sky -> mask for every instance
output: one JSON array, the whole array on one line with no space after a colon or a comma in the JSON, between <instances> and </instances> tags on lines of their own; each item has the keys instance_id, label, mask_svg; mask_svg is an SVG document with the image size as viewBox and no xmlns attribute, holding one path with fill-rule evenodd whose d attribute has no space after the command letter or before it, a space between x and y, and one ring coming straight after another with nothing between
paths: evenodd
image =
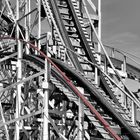
<instances>
[{"instance_id":1,"label":"sky","mask_svg":"<svg viewBox=\"0 0 140 140\"><path fill-rule=\"evenodd\" d=\"M102 2L102 40L104 43L113 47L122 49L130 53L132 53L135 55L140 56L140 13L140 0L101 0Z\"/></svg>"}]
</instances>

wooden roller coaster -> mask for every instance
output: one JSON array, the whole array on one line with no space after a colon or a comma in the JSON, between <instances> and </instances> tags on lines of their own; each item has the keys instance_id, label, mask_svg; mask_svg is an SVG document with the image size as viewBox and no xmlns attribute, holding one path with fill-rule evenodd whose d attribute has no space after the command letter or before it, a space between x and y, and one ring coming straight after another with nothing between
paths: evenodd
<instances>
[{"instance_id":1,"label":"wooden roller coaster","mask_svg":"<svg viewBox=\"0 0 140 140\"><path fill-rule=\"evenodd\" d=\"M104 45L101 38L101 0L38 0L34 1L30 0L1 0L0 5L0 92L0 140L140 140L140 100L139 91L134 93L127 84L128 80L132 84L139 85L140 79L140 71L139 67L140 63L136 60L134 56L121 50Z\"/></svg>"}]
</instances>

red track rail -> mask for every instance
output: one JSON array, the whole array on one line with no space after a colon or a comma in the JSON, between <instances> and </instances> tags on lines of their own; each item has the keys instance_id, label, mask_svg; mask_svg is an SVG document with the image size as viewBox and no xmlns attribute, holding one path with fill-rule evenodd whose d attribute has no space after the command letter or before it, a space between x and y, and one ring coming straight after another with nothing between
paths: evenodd
<instances>
[{"instance_id":1,"label":"red track rail","mask_svg":"<svg viewBox=\"0 0 140 140\"><path fill-rule=\"evenodd\" d=\"M75 93L83 102L90 110L102 124L105 128L115 140L122 140L114 131L109 125L107 121L102 117L92 105L80 92L73 84L69 78L65 75L65 73L60 70L56 64L52 62L53 61L46 56L48 55L46 55L41 51L34 45L29 42L23 41L25 40L9 37L0 37L1 40L9 39L23 42L29 44L31 48L32 48L38 51L42 57L43 56L46 60L47 59L48 62L55 67L55 68L67 82L67 83Z\"/></svg>"}]
</instances>

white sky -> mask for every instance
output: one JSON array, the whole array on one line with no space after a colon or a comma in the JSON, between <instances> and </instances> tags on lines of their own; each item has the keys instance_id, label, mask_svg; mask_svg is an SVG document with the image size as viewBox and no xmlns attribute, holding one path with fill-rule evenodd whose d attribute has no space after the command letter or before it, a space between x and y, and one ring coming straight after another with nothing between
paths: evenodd
<instances>
[{"instance_id":1,"label":"white sky","mask_svg":"<svg viewBox=\"0 0 140 140\"><path fill-rule=\"evenodd\" d=\"M102 38L105 44L107 44L117 48L120 48L127 51L132 53L138 56L140 56L140 13L140 0L101 0L102 2Z\"/></svg>"}]
</instances>

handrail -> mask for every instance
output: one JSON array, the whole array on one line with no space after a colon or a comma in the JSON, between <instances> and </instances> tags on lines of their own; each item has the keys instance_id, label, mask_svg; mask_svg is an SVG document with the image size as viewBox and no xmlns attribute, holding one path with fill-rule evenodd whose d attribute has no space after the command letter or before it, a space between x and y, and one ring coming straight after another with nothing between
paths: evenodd
<instances>
[{"instance_id":1,"label":"handrail","mask_svg":"<svg viewBox=\"0 0 140 140\"><path fill-rule=\"evenodd\" d=\"M140 57L137 56L127 52L121 49L117 49L117 48L112 47L108 45L103 44L105 48L106 47L106 48L109 48L110 50L113 50L125 56L127 56L130 60L132 57L129 56L132 56L135 57L135 58L140 59ZM134 62L140 65L140 63L137 62L137 61L134 60ZM94 42L95 44L97 44L97 42ZM129 57L130 57L130 58ZM133 60L132 60L133 61Z\"/></svg>"},{"instance_id":2,"label":"handrail","mask_svg":"<svg viewBox=\"0 0 140 140\"><path fill-rule=\"evenodd\" d=\"M140 65L140 63L135 60L127 54L123 54L126 52L122 53L121 51L123 50L114 50L117 52L123 55L123 56L127 56L125 57L131 60L137 64ZM139 57L139 59L140 59L140 58Z\"/></svg>"},{"instance_id":3,"label":"handrail","mask_svg":"<svg viewBox=\"0 0 140 140\"><path fill-rule=\"evenodd\" d=\"M140 59L140 57L136 56L121 49L119 49L106 45L102 44L104 45L104 47L111 49L109 50L114 50L114 52L118 52L120 54L124 57L128 58L129 59L133 61L131 62L135 62L133 63L140 65L140 63L130 56L136 57L134 58ZM97 42L93 42L96 44L97 46ZM127 64L129 64L133 66L133 65L129 63ZM134 67L138 68L139 67L135 66ZM111 57L110 54L109 56ZM118 60L120 60L119 58ZM116 57L116 59L117 59L117 58ZM121 61L122 61L122 60L121 59Z\"/></svg>"},{"instance_id":4,"label":"handrail","mask_svg":"<svg viewBox=\"0 0 140 140\"><path fill-rule=\"evenodd\" d=\"M83 102L90 110L94 115L95 113L95 115L102 124L110 134L113 137L117 140L121 140L121 139L114 131L109 125L107 121L106 123L106 120L103 118L102 117L96 110L92 105L81 93L73 84L69 78L64 74L52 60L46 55L41 51L38 49L39 48L29 42L26 41L21 39L8 37L0 37L0 39L9 39L23 42L29 44L29 46L39 52L39 54L45 58L53 67L57 70L66 81L68 85L72 88L75 93Z\"/></svg>"},{"instance_id":5,"label":"handrail","mask_svg":"<svg viewBox=\"0 0 140 140\"><path fill-rule=\"evenodd\" d=\"M119 49L112 47L108 45L103 45L106 47L110 49L114 49L114 50L122 52L120 53L124 52L126 54L130 55L136 58L140 59L140 57L139 57L128 52L121 49ZM96 42L95 42L96 44L98 43Z\"/></svg>"}]
</instances>

